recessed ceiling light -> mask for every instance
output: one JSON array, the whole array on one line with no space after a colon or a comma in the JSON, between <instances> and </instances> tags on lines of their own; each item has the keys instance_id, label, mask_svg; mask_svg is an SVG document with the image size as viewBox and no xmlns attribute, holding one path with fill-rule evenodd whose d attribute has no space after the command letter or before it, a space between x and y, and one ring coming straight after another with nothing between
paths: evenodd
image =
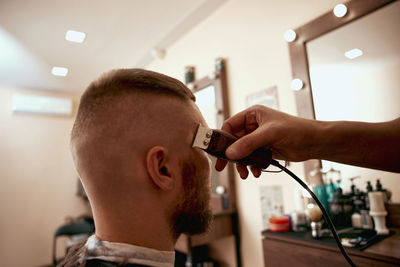
<instances>
[{"instance_id":1,"label":"recessed ceiling light","mask_svg":"<svg viewBox=\"0 0 400 267\"><path fill-rule=\"evenodd\" d=\"M76 31L72 30L69 30L66 32L65 39L68 41L79 43L81 43L85 40L86 34L83 32Z\"/></svg>"},{"instance_id":2,"label":"recessed ceiling light","mask_svg":"<svg viewBox=\"0 0 400 267\"><path fill-rule=\"evenodd\" d=\"M363 55L363 51L357 48L350 50L344 53L345 56L350 59L353 59Z\"/></svg>"},{"instance_id":3,"label":"recessed ceiling light","mask_svg":"<svg viewBox=\"0 0 400 267\"><path fill-rule=\"evenodd\" d=\"M53 67L51 71L52 74L56 76L66 76L68 73L68 68L62 67Z\"/></svg>"}]
</instances>

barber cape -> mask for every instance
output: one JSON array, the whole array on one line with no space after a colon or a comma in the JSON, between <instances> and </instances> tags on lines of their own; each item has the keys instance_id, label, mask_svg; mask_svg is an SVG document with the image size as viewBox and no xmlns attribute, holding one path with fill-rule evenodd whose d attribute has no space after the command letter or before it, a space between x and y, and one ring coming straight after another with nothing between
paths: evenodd
<instances>
[{"instance_id":1,"label":"barber cape","mask_svg":"<svg viewBox=\"0 0 400 267\"><path fill-rule=\"evenodd\" d=\"M70 248L65 258L58 266L65 267L86 267L97 266L112 267L116 266L147 267L169 267L174 266L175 252L171 251L162 251L128 244L103 241L92 235L87 239Z\"/></svg>"}]
</instances>

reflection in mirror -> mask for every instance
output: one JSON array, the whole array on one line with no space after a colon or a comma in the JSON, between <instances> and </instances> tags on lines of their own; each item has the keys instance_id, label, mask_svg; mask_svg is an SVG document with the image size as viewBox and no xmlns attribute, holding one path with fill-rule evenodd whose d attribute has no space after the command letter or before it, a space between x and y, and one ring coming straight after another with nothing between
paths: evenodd
<instances>
[{"instance_id":1,"label":"reflection in mirror","mask_svg":"<svg viewBox=\"0 0 400 267\"><path fill-rule=\"evenodd\" d=\"M198 106L201 112L207 123L209 128L216 128L218 127L217 122L217 110L215 98L215 89L213 85L211 85L199 91L195 92L196 99L196 103Z\"/></svg>"},{"instance_id":2,"label":"reflection in mirror","mask_svg":"<svg viewBox=\"0 0 400 267\"><path fill-rule=\"evenodd\" d=\"M310 76L316 119L329 121L340 120L347 120L371 122L379 122L391 120L400 117L400 36L398 32L400 25L400 2L397 1L367 16L361 18L307 43L307 50L310 72ZM400 181L400 174L392 173L361 168L323 161L323 167L328 168L332 167L341 171L344 189L349 189L350 185L349 177L361 176L361 179L354 180L354 184L361 190L365 190L368 181L375 185L377 179L381 179L383 187L393 191L392 202L400 202L400 189L397 185ZM345 56L346 52L356 48L362 50L362 55L351 59Z\"/></svg>"},{"instance_id":3,"label":"reflection in mirror","mask_svg":"<svg viewBox=\"0 0 400 267\"><path fill-rule=\"evenodd\" d=\"M218 128L217 121L217 110L215 98L215 89L213 85L211 85L194 93L196 97L196 103L200 110L209 128L214 128L212 129ZM218 174L212 167L211 176L212 193L216 193L216 188L219 184L218 178ZM216 162L215 158L208 155L212 162L210 166L215 166Z\"/></svg>"}]
</instances>

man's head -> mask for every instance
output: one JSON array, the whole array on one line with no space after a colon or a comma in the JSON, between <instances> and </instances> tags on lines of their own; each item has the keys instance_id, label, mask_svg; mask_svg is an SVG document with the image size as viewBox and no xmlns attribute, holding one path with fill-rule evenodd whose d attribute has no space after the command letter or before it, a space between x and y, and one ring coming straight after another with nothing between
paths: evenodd
<instances>
[{"instance_id":1,"label":"man's head","mask_svg":"<svg viewBox=\"0 0 400 267\"><path fill-rule=\"evenodd\" d=\"M201 233L208 227L211 216L209 208L209 183L210 167L208 159L204 152L190 146L197 123L206 124L195 103L195 97L187 87L177 80L161 74L140 69L118 69L105 74L89 86L81 98L78 112L71 136L71 148L77 170L81 178L91 203L95 219L100 222L122 225L128 220L137 225L143 225L142 220L165 220L175 238L181 233Z\"/></svg>"}]
</instances>

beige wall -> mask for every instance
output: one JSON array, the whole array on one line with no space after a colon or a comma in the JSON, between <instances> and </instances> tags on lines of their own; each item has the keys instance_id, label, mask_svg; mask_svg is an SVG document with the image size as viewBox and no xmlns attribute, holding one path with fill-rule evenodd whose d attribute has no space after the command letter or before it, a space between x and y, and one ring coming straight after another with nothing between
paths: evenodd
<instances>
[{"instance_id":1,"label":"beige wall","mask_svg":"<svg viewBox=\"0 0 400 267\"><path fill-rule=\"evenodd\" d=\"M185 66L192 65L196 67L197 78L210 74L214 67L213 63L216 57L223 57L227 59L227 63L230 94L231 113L235 113L245 108L245 96L273 85L278 85L279 102L281 110L296 115L294 96L289 87L291 79L291 72L287 45L283 39L283 34L286 29L295 28L322 14L342 1L315 0L281 1L251 0L230 0L205 21L195 28L169 49L165 60L157 60L150 64L149 69L165 73L182 80ZM240 228L242 243L242 250L243 266L248 267L263 266L263 258L261 240L262 223L261 218L261 209L259 199L259 186L278 184L283 186L284 202L286 213L295 208L293 193L297 185L287 176L283 174L263 174L260 179L250 179L243 181L236 179L238 204L240 219ZM301 164L295 164L290 168L296 173L302 175L303 171ZM222 250L231 255L232 250L227 246Z\"/></svg>"},{"instance_id":2,"label":"beige wall","mask_svg":"<svg viewBox=\"0 0 400 267\"><path fill-rule=\"evenodd\" d=\"M0 177L1 181L0 190L0 209L1 213L0 226L0 257L2 266L16 267L25 266L37 266L51 263L52 237L57 227L63 224L66 216L78 216L85 212L85 207L81 199L75 196L77 180L69 150L69 134L73 121L73 117L57 117L38 115L12 114L12 94L16 92L34 93L31 91L24 91L13 88L0 87ZM42 95L62 96L66 95L42 93ZM77 103L76 96L73 102ZM61 248L63 242L59 242Z\"/></svg>"}]
</instances>

